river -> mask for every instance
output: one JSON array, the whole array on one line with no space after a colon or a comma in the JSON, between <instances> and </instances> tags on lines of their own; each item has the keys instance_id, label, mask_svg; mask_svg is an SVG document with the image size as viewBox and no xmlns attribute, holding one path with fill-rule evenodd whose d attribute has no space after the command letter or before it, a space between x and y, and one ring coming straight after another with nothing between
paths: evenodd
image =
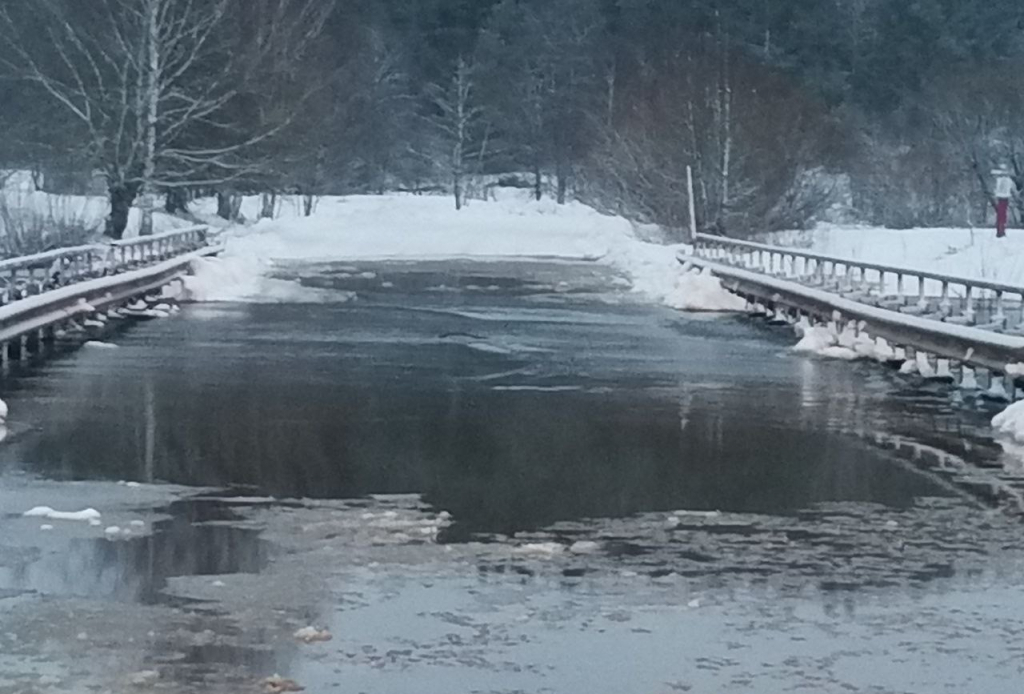
<instances>
[{"instance_id":1,"label":"river","mask_svg":"<svg viewBox=\"0 0 1024 694\"><path fill-rule=\"evenodd\" d=\"M1017 481L985 431L991 405L964 400L944 384L912 381L872 364L830 362L790 354L791 332L738 316L686 315L638 302L609 270L587 263L444 262L298 265L281 269L281 279L304 287L307 300L291 303L190 305L176 317L136 324L109 337L118 349L78 348L17 373L4 392L13 414L0 460L5 531L0 543L0 692L157 688L162 691L236 691L278 671L314 691L433 692L1008 691L1019 676L1022 542L1017 518L977 488ZM61 524L47 531L20 511L43 504L103 509L103 527ZM290 634L310 623L331 630L332 641L301 645ZM970 462L968 471L925 462L933 456Z\"/></svg>"}]
</instances>

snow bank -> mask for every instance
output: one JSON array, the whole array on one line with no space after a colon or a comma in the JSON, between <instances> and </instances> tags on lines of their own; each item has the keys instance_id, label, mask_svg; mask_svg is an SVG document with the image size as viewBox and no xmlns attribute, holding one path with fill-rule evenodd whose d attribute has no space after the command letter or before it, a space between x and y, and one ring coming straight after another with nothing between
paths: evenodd
<instances>
[{"instance_id":1,"label":"snow bank","mask_svg":"<svg viewBox=\"0 0 1024 694\"><path fill-rule=\"evenodd\" d=\"M837 346L837 336L828 328L824 326L804 326L802 339L791 350L795 352L817 354L826 349Z\"/></svg>"},{"instance_id":2,"label":"snow bank","mask_svg":"<svg viewBox=\"0 0 1024 694\"><path fill-rule=\"evenodd\" d=\"M692 311L735 312L744 310L746 306L745 300L725 290L720 281L708 270L702 271L690 270L680 273L677 268L673 289L665 298L665 303L673 308Z\"/></svg>"},{"instance_id":3,"label":"snow bank","mask_svg":"<svg viewBox=\"0 0 1024 694\"><path fill-rule=\"evenodd\" d=\"M768 237L767 242L783 245L797 245L817 253L920 270L1012 284L1024 284L1024 231L1011 229L1006 238L996 239L994 229L937 228L898 230L867 226L823 224L810 232L786 232ZM907 291L914 291L916 287L908 286Z\"/></svg>"},{"instance_id":4,"label":"snow bank","mask_svg":"<svg viewBox=\"0 0 1024 694\"><path fill-rule=\"evenodd\" d=\"M852 325L848 326L841 332L837 332L835 325L823 326L812 326L804 320L795 327L802 339L790 350L794 352L848 361L863 359L870 359L885 362L896 357L895 350L884 340L876 340L867 334L856 330Z\"/></svg>"},{"instance_id":5,"label":"snow bank","mask_svg":"<svg viewBox=\"0 0 1024 694\"><path fill-rule=\"evenodd\" d=\"M992 425L998 437L1002 438L1015 445L1024 446L1024 400L1011 405L994 417L992 421Z\"/></svg>"},{"instance_id":6,"label":"snow bank","mask_svg":"<svg viewBox=\"0 0 1024 694\"><path fill-rule=\"evenodd\" d=\"M676 254L684 248L640 241L632 224L623 218L605 215L576 201L562 206L551 200L535 201L521 191L487 202L473 201L461 211L456 211L451 198L402 194L321 198L312 217L299 216L297 207L285 204L282 217L225 234L226 252L218 259L196 261L193 276L186 281L186 298L195 301L266 301L329 300L322 294L314 297L291 283L269 278L276 264L302 262L347 262L393 260L469 259L485 260L510 259L590 260L609 265L627 277L633 290L653 301L688 310L742 310L743 302L727 294L715 278L704 276L682 277ZM256 213L258 198L243 201L243 214Z\"/></svg>"},{"instance_id":7,"label":"snow bank","mask_svg":"<svg viewBox=\"0 0 1024 694\"><path fill-rule=\"evenodd\" d=\"M23 178L17 177L15 185L0 189L0 202L11 216L25 221L28 228L34 228L38 222L61 223L93 231L97 236L101 235L109 209L109 200L104 196L70 195L57 195L35 190L31 183L22 186ZM193 226L194 222L176 217L157 210L154 215L154 232L159 233ZM141 221L141 211L136 207L130 211L124 238L137 237Z\"/></svg>"}]
</instances>

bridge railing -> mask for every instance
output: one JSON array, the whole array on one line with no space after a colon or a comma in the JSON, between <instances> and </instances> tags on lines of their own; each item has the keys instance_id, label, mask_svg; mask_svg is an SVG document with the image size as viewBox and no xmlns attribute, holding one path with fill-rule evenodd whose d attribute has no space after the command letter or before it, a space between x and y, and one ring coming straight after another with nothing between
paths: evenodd
<instances>
[{"instance_id":1,"label":"bridge railing","mask_svg":"<svg viewBox=\"0 0 1024 694\"><path fill-rule=\"evenodd\" d=\"M60 287L91 279L120 273L154 264L181 254L201 249L209 243L209 231L207 226L195 226L187 228L128 240L66 248L0 261L0 305L4 305Z\"/></svg>"},{"instance_id":2,"label":"bridge railing","mask_svg":"<svg viewBox=\"0 0 1024 694\"><path fill-rule=\"evenodd\" d=\"M1024 287L980 279L969 278L832 256L811 252L699 233L694 242L696 256L724 264L781 278L791 279L839 293L856 295L877 305L907 312L934 312L947 320L968 324L984 320L996 328L1023 322Z\"/></svg>"},{"instance_id":3,"label":"bridge railing","mask_svg":"<svg viewBox=\"0 0 1024 694\"><path fill-rule=\"evenodd\" d=\"M205 226L195 226L189 228L109 243L108 261L113 263L114 272L136 268L173 257L180 254L197 250L207 245L209 229Z\"/></svg>"}]
</instances>

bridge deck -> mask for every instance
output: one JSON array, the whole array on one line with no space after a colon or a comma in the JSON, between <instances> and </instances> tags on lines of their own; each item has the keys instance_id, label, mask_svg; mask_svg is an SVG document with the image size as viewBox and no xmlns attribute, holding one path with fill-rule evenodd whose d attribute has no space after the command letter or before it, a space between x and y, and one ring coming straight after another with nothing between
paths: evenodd
<instances>
[{"instance_id":1,"label":"bridge deck","mask_svg":"<svg viewBox=\"0 0 1024 694\"><path fill-rule=\"evenodd\" d=\"M1024 288L897 267L881 265L699 234L693 255L680 255L679 262L709 270L722 280L724 288L779 313L802 315L822 321L854 322L871 337L886 339L891 345L918 351L961 365L985 369L998 374L1006 374L1008 366L1024 362Z\"/></svg>"},{"instance_id":2,"label":"bridge deck","mask_svg":"<svg viewBox=\"0 0 1024 694\"><path fill-rule=\"evenodd\" d=\"M0 357L6 365L12 343L24 355L27 337L40 337L77 317L85 317L121 306L161 288L187 272L192 262L198 258L219 253L223 248L212 241L205 225L166 233L110 243L61 249L35 255L0 261Z\"/></svg>"}]
</instances>

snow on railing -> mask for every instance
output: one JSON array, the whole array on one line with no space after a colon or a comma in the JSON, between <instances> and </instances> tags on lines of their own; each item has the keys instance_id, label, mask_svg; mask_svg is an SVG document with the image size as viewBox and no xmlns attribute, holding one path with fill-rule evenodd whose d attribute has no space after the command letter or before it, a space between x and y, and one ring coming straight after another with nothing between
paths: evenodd
<instances>
[{"instance_id":1,"label":"snow on railing","mask_svg":"<svg viewBox=\"0 0 1024 694\"><path fill-rule=\"evenodd\" d=\"M1024 326L1024 287L876 263L866 262L766 244L737 240L706 234L698 234L695 239L695 256L833 292L854 300L911 315L917 315L962 325L973 325L999 331Z\"/></svg>"},{"instance_id":2,"label":"snow on railing","mask_svg":"<svg viewBox=\"0 0 1024 694\"><path fill-rule=\"evenodd\" d=\"M168 259L180 254L197 250L207 245L208 237L208 226L196 226L183 229L110 243L107 257L108 263L113 261L114 271L122 271L159 261Z\"/></svg>"},{"instance_id":3,"label":"snow on railing","mask_svg":"<svg viewBox=\"0 0 1024 694\"><path fill-rule=\"evenodd\" d=\"M198 250L208 245L208 226L195 226L184 229L122 241L66 248L0 261L0 306L61 287L95 278L117 274L147 266L186 253Z\"/></svg>"}]
</instances>

